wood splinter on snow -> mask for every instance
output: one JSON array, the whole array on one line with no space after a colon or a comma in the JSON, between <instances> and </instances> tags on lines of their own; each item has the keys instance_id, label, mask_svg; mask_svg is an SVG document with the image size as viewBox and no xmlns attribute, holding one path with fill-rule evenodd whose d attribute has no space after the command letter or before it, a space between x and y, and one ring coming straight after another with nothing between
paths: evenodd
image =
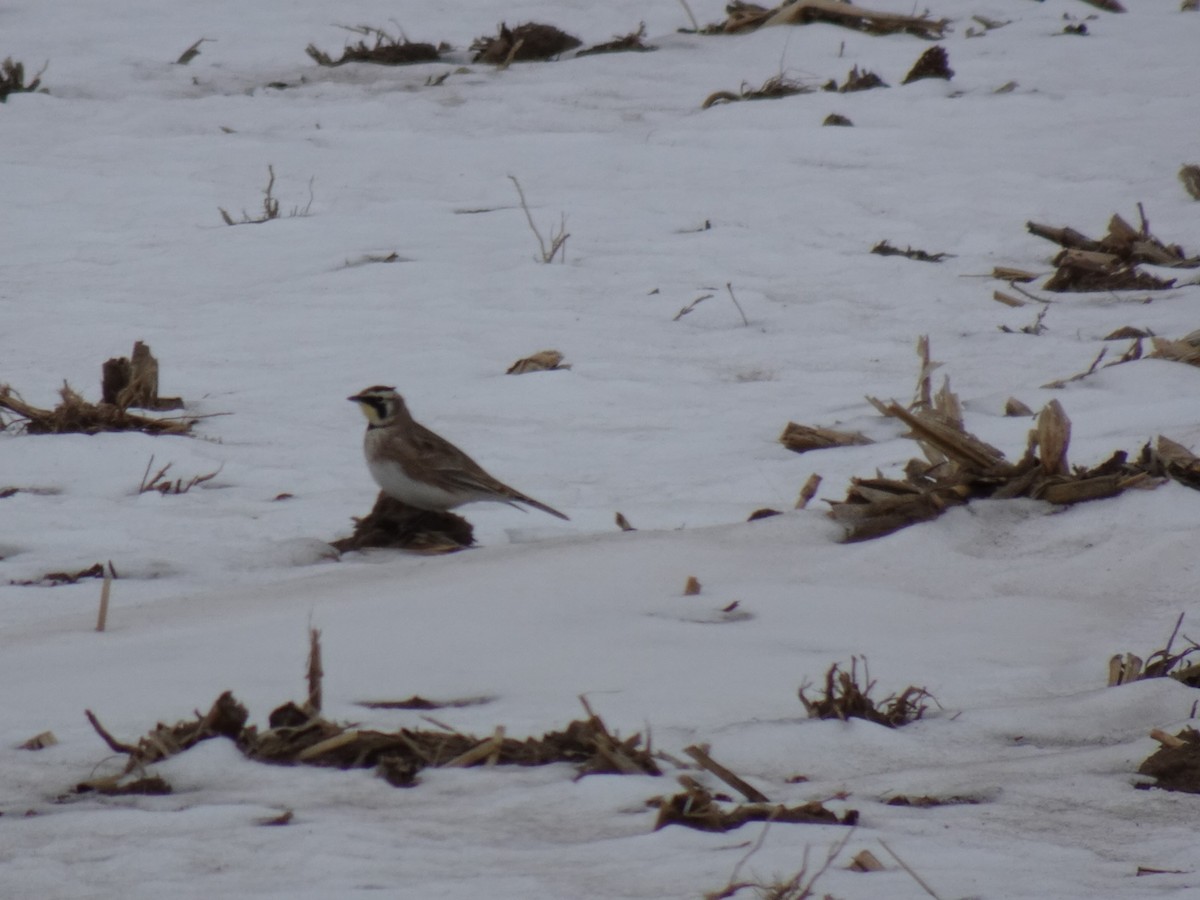
<instances>
[{"instance_id":1,"label":"wood splinter on snow","mask_svg":"<svg viewBox=\"0 0 1200 900\"><path fill-rule=\"evenodd\" d=\"M32 737L18 745L17 749L32 751L36 751L41 750L59 743L57 738L52 731L44 731Z\"/></svg>"},{"instance_id":2,"label":"wood splinter on snow","mask_svg":"<svg viewBox=\"0 0 1200 900\"><path fill-rule=\"evenodd\" d=\"M507 369L506 373L511 375L542 371L569 370L572 366L563 362L564 356L561 352L554 350L544 350L518 360Z\"/></svg>"},{"instance_id":3,"label":"wood splinter on snow","mask_svg":"<svg viewBox=\"0 0 1200 900\"><path fill-rule=\"evenodd\" d=\"M1168 733L1161 729L1156 729L1149 731L1149 737L1155 740L1163 746L1172 749L1178 749L1187 746L1186 742L1175 736Z\"/></svg>"},{"instance_id":4,"label":"wood splinter on snow","mask_svg":"<svg viewBox=\"0 0 1200 900\"><path fill-rule=\"evenodd\" d=\"M101 632L105 632L109 606L111 586L115 571L110 560L108 566L105 571L102 584L100 597L96 631Z\"/></svg>"},{"instance_id":5,"label":"wood splinter on snow","mask_svg":"<svg viewBox=\"0 0 1200 900\"><path fill-rule=\"evenodd\" d=\"M854 856L846 869L857 872L869 872L884 871L886 867L871 851L864 849Z\"/></svg>"},{"instance_id":6,"label":"wood splinter on snow","mask_svg":"<svg viewBox=\"0 0 1200 900\"><path fill-rule=\"evenodd\" d=\"M724 766L716 762L708 753L709 747L705 744L684 747L684 752L689 756L702 768L714 775L726 784L739 792L749 801L753 803L766 803L770 802L768 797Z\"/></svg>"},{"instance_id":7,"label":"wood splinter on snow","mask_svg":"<svg viewBox=\"0 0 1200 900\"><path fill-rule=\"evenodd\" d=\"M799 453L845 446L869 445L875 442L859 432L843 431L827 428L804 425L789 421L778 440L789 450Z\"/></svg>"},{"instance_id":8,"label":"wood splinter on snow","mask_svg":"<svg viewBox=\"0 0 1200 900\"><path fill-rule=\"evenodd\" d=\"M812 500L820 486L822 478L819 474L813 473L806 481L801 490L795 505L795 509L805 509L810 501Z\"/></svg>"},{"instance_id":9,"label":"wood splinter on snow","mask_svg":"<svg viewBox=\"0 0 1200 900\"><path fill-rule=\"evenodd\" d=\"M322 708L323 696L322 688L323 674L320 637L321 631L315 628L309 627L309 640L310 646L307 664L307 679L308 689L307 710L312 715L319 714Z\"/></svg>"}]
</instances>

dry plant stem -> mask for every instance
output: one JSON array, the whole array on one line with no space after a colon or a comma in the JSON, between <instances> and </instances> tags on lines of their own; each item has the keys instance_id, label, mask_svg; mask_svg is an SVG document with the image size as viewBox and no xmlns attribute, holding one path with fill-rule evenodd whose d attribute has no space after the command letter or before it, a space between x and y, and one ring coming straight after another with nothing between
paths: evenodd
<instances>
[{"instance_id":1,"label":"dry plant stem","mask_svg":"<svg viewBox=\"0 0 1200 900\"><path fill-rule=\"evenodd\" d=\"M251 218L244 210L240 221L235 220L224 208L218 208L223 221L228 225L255 224L260 224L280 218L280 204L278 199L274 197L273 192L275 177L272 165L268 165L268 182L263 191L264 196L262 214L256 218ZM313 191L314 177L309 180L309 201L303 208L294 206L289 213L289 217L305 217L309 215L314 198Z\"/></svg>"},{"instance_id":2,"label":"dry plant stem","mask_svg":"<svg viewBox=\"0 0 1200 900\"><path fill-rule=\"evenodd\" d=\"M310 646L307 667L308 696L307 705L311 713L316 714L320 713L322 706L322 684L323 674L320 639L321 633L319 629L309 627Z\"/></svg>"},{"instance_id":3,"label":"dry plant stem","mask_svg":"<svg viewBox=\"0 0 1200 900\"><path fill-rule=\"evenodd\" d=\"M146 469L139 485L138 493L142 494L154 489L154 485L162 478L170 467L171 463L167 464L157 471L153 478L149 478L149 473L154 461L155 457L153 453L148 461Z\"/></svg>"},{"instance_id":4,"label":"dry plant stem","mask_svg":"<svg viewBox=\"0 0 1200 900\"><path fill-rule=\"evenodd\" d=\"M700 745L694 745L684 749L685 753L704 769L708 771L739 792L751 802L758 803L770 803L769 798L728 769L715 761L708 755L707 747Z\"/></svg>"},{"instance_id":5,"label":"dry plant stem","mask_svg":"<svg viewBox=\"0 0 1200 900\"><path fill-rule=\"evenodd\" d=\"M111 588L113 578L111 562L110 561L109 568L105 573L101 590L98 615L96 629L97 632L105 632L106 626Z\"/></svg>"},{"instance_id":6,"label":"dry plant stem","mask_svg":"<svg viewBox=\"0 0 1200 900\"><path fill-rule=\"evenodd\" d=\"M700 27L689 5L686 0L679 0L680 3L691 22L692 30L696 32L700 31Z\"/></svg>"},{"instance_id":7,"label":"dry plant stem","mask_svg":"<svg viewBox=\"0 0 1200 900\"><path fill-rule=\"evenodd\" d=\"M822 479L820 475L813 473L807 480L802 488L796 503L795 509L804 509L813 498L817 492L821 483Z\"/></svg>"},{"instance_id":8,"label":"dry plant stem","mask_svg":"<svg viewBox=\"0 0 1200 900\"><path fill-rule=\"evenodd\" d=\"M684 316L690 313L702 302L715 296L711 294L706 294L700 296L684 307L674 316L672 321L677 321Z\"/></svg>"},{"instance_id":9,"label":"dry plant stem","mask_svg":"<svg viewBox=\"0 0 1200 900\"><path fill-rule=\"evenodd\" d=\"M443 768L465 768L471 766L480 761L497 757L504 740L505 734L505 726L497 726L493 736L481 742L474 747L442 765Z\"/></svg>"},{"instance_id":10,"label":"dry plant stem","mask_svg":"<svg viewBox=\"0 0 1200 900\"><path fill-rule=\"evenodd\" d=\"M727 282L726 287L729 294L742 319L744 326L748 327L749 323L744 311L741 305L737 299L732 289L731 282Z\"/></svg>"},{"instance_id":11,"label":"dry plant stem","mask_svg":"<svg viewBox=\"0 0 1200 900\"><path fill-rule=\"evenodd\" d=\"M85 715L94 729L112 751L119 754L133 755L137 752L136 748L127 744L120 742L107 731L95 715L91 710L85 710Z\"/></svg>"},{"instance_id":12,"label":"dry plant stem","mask_svg":"<svg viewBox=\"0 0 1200 900\"><path fill-rule=\"evenodd\" d=\"M207 42L211 42L215 40L202 37L185 50L176 61L176 65L186 65L200 54L200 48L203 43Z\"/></svg>"},{"instance_id":13,"label":"dry plant stem","mask_svg":"<svg viewBox=\"0 0 1200 900\"><path fill-rule=\"evenodd\" d=\"M551 240L549 248L537 227L527 204L523 190L516 176L508 175L509 179L513 182L519 196L521 207L527 217L527 221L539 244L542 261L547 264L553 261L556 255L562 252L562 260L565 264L565 243L569 235L565 230L565 216L561 222L558 233L551 232ZM514 51L520 46L520 41L518 41Z\"/></svg>"},{"instance_id":14,"label":"dry plant stem","mask_svg":"<svg viewBox=\"0 0 1200 900\"><path fill-rule=\"evenodd\" d=\"M504 61L497 66L497 69L503 71L510 67L516 56L524 44L524 39L517 39L514 43Z\"/></svg>"},{"instance_id":15,"label":"dry plant stem","mask_svg":"<svg viewBox=\"0 0 1200 900\"><path fill-rule=\"evenodd\" d=\"M729 877L728 886L732 887L737 884L736 880L741 870L748 860L760 850L764 843L768 832L771 826L771 822L765 822L759 835L745 855L738 861ZM721 892L717 894L707 894L705 900L715 900L733 895L730 893ZM734 892L741 889L737 887Z\"/></svg>"},{"instance_id":16,"label":"dry plant stem","mask_svg":"<svg viewBox=\"0 0 1200 900\"><path fill-rule=\"evenodd\" d=\"M931 354L929 336L924 334L917 339L917 352L921 363L914 400L909 409L932 409L931 384L931 376L933 371L942 365L931 361Z\"/></svg>"},{"instance_id":17,"label":"dry plant stem","mask_svg":"<svg viewBox=\"0 0 1200 900\"><path fill-rule=\"evenodd\" d=\"M1171 654L1171 650L1174 640L1178 635L1185 615L1182 611L1178 617L1172 632L1162 652L1163 659L1169 659Z\"/></svg>"},{"instance_id":18,"label":"dry plant stem","mask_svg":"<svg viewBox=\"0 0 1200 900\"><path fill-rule=\"evenodd\" d=\"M906 863L880 838L879 843L892 857L916 882L927 894L937 900L941 900L938 894Z\"/></svg>"},{"instance_id":19,"label":"dry plant stem","mask_svg":"<svg viewBox=\"0 0 1200 900\"><path fill-rule=\"evenodd\" d=\"M1149 732L1150 737L1169 749L1179 749L1186 746L1186 742L1177 737L1166 732L1160 729L1154 729Z\"/></svg>"},{"instance_id":20,"label":"dry plant stem","mask_svg":"<svg viewBox=\"0 0 1200 900\"><path fill-rule=\"evenodd\" d=\"M756 843L737 865L727 887L719 892L706 895L705 900L723 900L736 894L745 888L754 888L764 900L805 900L812 897L816 882L823 876L841 854L854 832L853 828L831 846L824 862L812 875L808 877L809 847L805 846L799 871L788 881L767 885L757 882L745 882L737 883L733 880L744 863L761 847L768 824Z\"/></svg>"}]
</instances>

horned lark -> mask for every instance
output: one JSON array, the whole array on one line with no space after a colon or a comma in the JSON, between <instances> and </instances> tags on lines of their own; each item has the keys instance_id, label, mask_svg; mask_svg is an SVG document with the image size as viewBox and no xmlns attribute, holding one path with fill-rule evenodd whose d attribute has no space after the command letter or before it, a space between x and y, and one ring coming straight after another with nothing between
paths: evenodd
<instances>
[{"instance_id":1,"label":"horned lark","mask_svg":"<svg viewBox=\"0 0 1200 900\"><path fill-rule=\"evenodd\" d=\"M472 502L522 503L565 520L566 515L507 486L490 475L459 448L414 420L403 399L391 386L373 386L347 399L358 403L368 422L364 443L364 452L370 473L385 494L420 510L445 511Z\"/></svg>"}]
</instances>

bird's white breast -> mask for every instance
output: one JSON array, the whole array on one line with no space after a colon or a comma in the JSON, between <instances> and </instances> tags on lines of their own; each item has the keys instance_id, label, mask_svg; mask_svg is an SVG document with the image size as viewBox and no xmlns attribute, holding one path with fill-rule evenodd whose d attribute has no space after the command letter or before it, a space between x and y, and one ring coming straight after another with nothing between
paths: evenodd
<instances>
[{"instance_id":1,"label":"bird's white breast","mask_svg":"<svg viewBox=\"0 0 1200 900\"><path fill-rule=\"evenodd\" d=\"M397 461L378 455L376 444L382 438L377 430L368 430L364 443L364 454L370 474L385 494L415 508L429 510L447 510L467 502L470 498L452 494L435 486L411 478Z\"/></svg>"}]
</instances>

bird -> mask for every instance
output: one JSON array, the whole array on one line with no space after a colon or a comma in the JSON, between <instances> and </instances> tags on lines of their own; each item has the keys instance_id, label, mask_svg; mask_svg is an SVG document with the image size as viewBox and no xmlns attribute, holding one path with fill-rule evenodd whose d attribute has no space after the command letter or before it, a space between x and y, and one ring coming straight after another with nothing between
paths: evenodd
<instances>
[{"instance_id":1,"label":"bird","mask_svg":"<svg viewBox=\"0 0 1200 900\"><path fill-rule=\"evenodd\" d=\"M409 506L422 510L442 512L473 502L499 502L514 506L524 504L564 520L570 520L565 514L512 488L493 477L457 446L414 420L403 398L393 386L375 385L347 398L358 405L368 422L364 439L364 453L369 471L383 493Z\"/></svg>"}]
</instances>

